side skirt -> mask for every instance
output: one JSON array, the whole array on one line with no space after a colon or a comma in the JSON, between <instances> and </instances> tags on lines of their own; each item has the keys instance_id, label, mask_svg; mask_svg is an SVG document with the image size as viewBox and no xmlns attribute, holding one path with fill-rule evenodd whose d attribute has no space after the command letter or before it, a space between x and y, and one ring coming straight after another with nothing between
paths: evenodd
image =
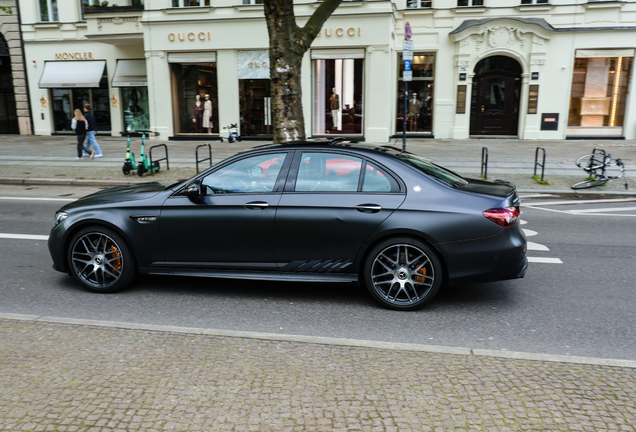
<instances>
[{"instance_id":1,"label":"side skirt","mask_svg":"<svg viewBox=\"0 0 636 432\"><path fill-rule=\"evenodd\" d=\"M140 269L140 273L155 275L166 275L200 277L224 278L229 279L256 280L306 282L358 282L358 274L339 274L329 273L325 274L307 273L290 273L268 272L235 271L219 270L197 270L183 269L179 270L167 269L147 268L145 269Z\"/></svg>"}]
</instances>

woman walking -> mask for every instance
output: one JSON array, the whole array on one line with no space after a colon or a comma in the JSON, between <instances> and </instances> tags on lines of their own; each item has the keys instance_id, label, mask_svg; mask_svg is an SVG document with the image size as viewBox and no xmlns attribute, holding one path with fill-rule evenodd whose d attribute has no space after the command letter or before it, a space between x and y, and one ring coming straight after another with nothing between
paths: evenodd
<instances>
[{"instance_id":1,"label":"woman walking","mask_svg":"<svg viewBox=\"0 0 636 432\"><path fill-rule=\"evenodd\" d=\"M88 124L87 120L82 113L80 109L75 109L74 113L74 117L71 124L72 129L76 131L77 137L77 155L76 159L80 159L83 158L83 152L89 153L92 160L96 154L94 150L91 152L89 148L84 146Z\"/></svg>"}]
</instances>

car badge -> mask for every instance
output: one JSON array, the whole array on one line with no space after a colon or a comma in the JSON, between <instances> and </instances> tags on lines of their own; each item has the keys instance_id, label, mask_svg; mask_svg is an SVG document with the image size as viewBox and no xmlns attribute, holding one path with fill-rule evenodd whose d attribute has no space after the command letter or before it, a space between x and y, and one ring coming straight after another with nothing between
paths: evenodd
<instances>
[{"instance_id":1,"label":"car badge","mask_svg":"<svg viewBox=\"0 0 636 432\"><path fill-rule=\"evenodd\" d=\"M413 190L417 193L421 192L421 187L419 185L415 185L413 188Z\"/></svg>"}]
</instances>

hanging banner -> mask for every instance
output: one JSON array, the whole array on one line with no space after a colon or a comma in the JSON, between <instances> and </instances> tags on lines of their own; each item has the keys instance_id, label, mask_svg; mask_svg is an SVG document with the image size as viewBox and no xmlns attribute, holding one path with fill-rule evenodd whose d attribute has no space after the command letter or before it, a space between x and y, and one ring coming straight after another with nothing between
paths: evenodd
<instances>
[{"instance_id":1,"label":"hanging banner","mask_svg":"<svg viewBox=\"0 0 636 432\"><path fill-rule=\"evenodd\" d=\"M239 79L270 79L269 60L269 50L250 50L248 51L238 51L238 75Z\"/></svg>"}]
</instances>

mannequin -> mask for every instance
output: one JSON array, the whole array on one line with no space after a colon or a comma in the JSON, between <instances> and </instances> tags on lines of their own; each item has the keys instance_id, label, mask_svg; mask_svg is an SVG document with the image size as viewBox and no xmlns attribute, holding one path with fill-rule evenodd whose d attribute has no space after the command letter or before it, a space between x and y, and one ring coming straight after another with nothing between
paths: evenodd
<instances>
[{"instance_id":1,"label":"mannequin","mask_svg":"<svg viewBox=\"0 0 636 432\"><path fill-rule=\"evenodd\" d=\"M330 107L332 114L333 125L332 129L339 129L339 122L340 118L339 114L340 108L339 96L336 92L336 88L332 88L332 94L329 99Z\"/></svg>"},{"instance_id":2,"label":"mannequin","mask_svg":"<svg viewBox=\"0 0 636 432\"><path fill-rule=\"evenodd\" d=\"M408 103L408 115L410 123L410 131L417 131L417 125L419 114L420 107L419 106L419 102L417 99L417 94L413 91L411 98Z\"/></svg>"},{"instance_id":3,"label":"mannequin","mask_svg":"<svg viewBox=\"0 0 636 432\"><path fill-rule=\"evenodd\" d=\"M211 133L212 123L211 116L212 118L212 103L209 98L209 94L205 94L205 101L203 105L204 109L203 114L203 127L208 129L207 131L209 135Z\"/></svg>"},{"instance_id":4,"label":"mannequin","mask_svg":"<svg viewBox=\"0 0 636 432\"><path fill-rule=\"evenodd\" d=\"M193 114L195 125L195 133L202 133L202 128L203 112L204 110L202 102L200 100L200 96L196 94L196 100L193 107Z\"/></svg>"}]
</instances>

